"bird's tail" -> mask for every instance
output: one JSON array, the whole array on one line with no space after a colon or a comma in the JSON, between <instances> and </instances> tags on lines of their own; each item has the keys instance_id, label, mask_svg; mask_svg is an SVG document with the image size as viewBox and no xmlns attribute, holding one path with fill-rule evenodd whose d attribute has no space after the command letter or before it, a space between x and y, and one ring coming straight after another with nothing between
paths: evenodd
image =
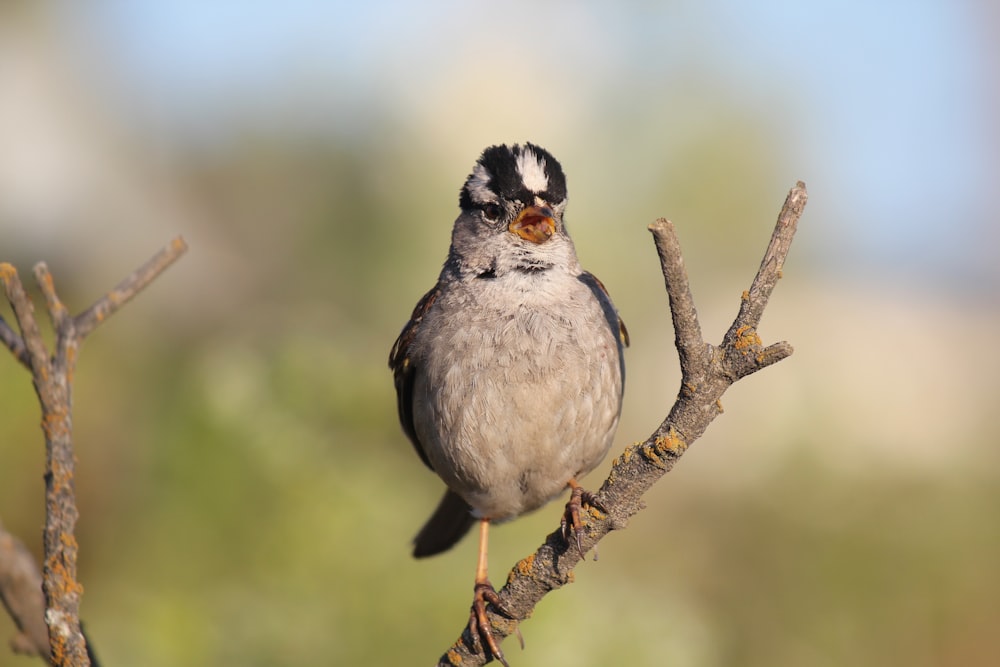
<instances>
[{"instance_id":1,"label":"bird's tail","mask_svg":"<svg viewBox=\"0 0 1000 667\"><path fill-rule=\"evenodd\" d=\"M415 537L413 554L416 559L431 556L444 552L456 544L469 530L476 521L471 512L471 508L461 497L449 490L445 494L433 514Z\"/></svg>"}]
</instances>

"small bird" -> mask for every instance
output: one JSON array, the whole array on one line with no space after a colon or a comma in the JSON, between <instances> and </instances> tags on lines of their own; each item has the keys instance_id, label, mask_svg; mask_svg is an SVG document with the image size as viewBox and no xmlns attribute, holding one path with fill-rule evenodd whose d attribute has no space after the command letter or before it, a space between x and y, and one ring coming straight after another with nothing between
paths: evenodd
<instances>
[{"instance_id":1,"label":"small bird","mask_svg":"<svg viewBox=\"0 0 1000 667\"><path fill-rule=\"evenodd\" d=\"M486 603L503 612L487 573L489 524L509 520L541 507L570 487L572 493L563 518L563 538L575 533L579 549L582 505L597 503L576 481L596 467L608 453L619 421L624 385L623 349L628 345L628 333L602 283L580 266L563 218L567 202L566 180L560 162L543 149L530 143L488 147L482 154L462 187L449 252L436 285L421 298L390 352L389 365L393 373L401 425L423 462L441 477L448 489L435 511L414 539L414 557L421 558L447 551L479 521L479 553L469 631L478 651L484 639L492 655L507 665L487 621Z\"/></svg>"}]
</instances>

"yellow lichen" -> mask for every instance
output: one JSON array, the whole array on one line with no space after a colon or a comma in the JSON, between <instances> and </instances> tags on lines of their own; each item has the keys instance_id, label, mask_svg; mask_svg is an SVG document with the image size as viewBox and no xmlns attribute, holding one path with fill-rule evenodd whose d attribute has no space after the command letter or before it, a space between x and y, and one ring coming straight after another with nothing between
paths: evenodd
<instances>
[{"instance_id":1,"label":"yellow lichen","mask_svg":"<svg viewBox=\"0 0 1000 667\"><path fill-rule=\"evenodd\" d=\"M669 466L669 462L663 459L664 457L675 458L681 454L686 449L687 445L676 430L671 428L666 435L656 437L651 445L647 444L643 445L641 452L646 459L655 466L666 471Z\"/></svg>"},{"instance_id":2,"label":"yellow lichen","mask_svg":"<svg viewBox=\"0 0 1000 667\"><path fill-rule=\"evenodd\" d=\"M659 454L663 451L654 445L645 444L642 448L642 454L651 464L658 468L665 470L667 469L667 465Z\"/></svg>"},{"instance_id":3,"label":"yellow lichen","mask_svg":"<svg viewBox=\"0 0 1000 667\"><path fill-rule=\"evenodd\" d=\"M40 287L43 292L53 293L55 289L54 286L54 282L51 274L46 271L38 276Z\"/></svg>"},{"instance_id":4,"label":"yellow lichen","mask_svg":"<svg viewBox=\"0 0 1000 667\"><path fill-rule=\"evenodd\" d=\"M82 585L74 579L68 568L67 568L59 554L55 554L46 560L46 567L51 575L47 579L52 582L57 592L62 596L79 596L83 591Z\"/></svg>"},{"instance_id":5,"label":"yellow lichen","mask_svg":"<svg viewBox=\"0 0 1000 667\"><path fill-rule=\"evenodd\" d=\"M51 658L54 665L60 666L69 664L67 653L66 638L59 633L55 633L50 639Z\"/></svg>"},{"instance_id":6,"label":"yellow lichen","mask_svg":"<svg viewBox=\"0 0 1000 667\"><path fill-rule=\"evenodd\" d=\"M17 272L14 266L8 263L4 262L0 264L0 278L5 284L9 284L9 282L16 278Z\"/></svg>"},{"instance_id":7,"label":"yellow lichen","mask_svg":"<svg viewBox=\"0 0 1000 667\"><path fill-rule=\"evenodd\" d=\"M517 573L523 576L530 576L531 572L532 572L535 555L532 554L522 559L516 564L515 569Z\"/></svg>"},{"instance_id":8,"label":"yellow lichen","mask_svg":"<svg viewBox=\"0 0 1000 667\"><path fill-rule=\"evenodd\" d=\"M78 544L73 535L64 532L60 534L60 541L63 546L68 549L77 550L78 548Z\"/></svg>"},{"instance_id":9,"label":"yellow lichen","mask_svg":"<svg viewBox=\"0 0 1000 667\"><path fill-rule=\"evenodd\" d=\"M667 451L676 454L682 451L686 448L686 444L675 429L670 428L666 436L660 436L654 441L657 449L661 452Z\"/></svg>"},{"instance_id":10,"label":"yellow lichen","mask_svg":"<svg viewBox=\"0 0 1000 667\"><path fill-rule=\"evenodd\" d=\"M758 347L762 345L760 337L752 327L748 325L744 325L737 329L734 344L735 349L745 352L752 347Z\"/></svg>"},{"instance_id":11,"label":"yellow lichen","mask_svg":"<svg viewBox=\"0 0 1000 667\"><path fill-rule=\"evenodd\" d=\"M64 407L43 416L41 427L47 439L51 441L69 434L69 426L66 411Z\"/></svg>"},{"instance_id":12,"label":"yellow lichen","mask_svg":"<svg viewBox=\"0 0 1000 667\"><path fill-rule=\"evenodd\" d=\"M603 520L607 516L600 509L591 505L592 506L588 506L588 511L591 517L597 520Z\"/></svg>"}]
</instances>

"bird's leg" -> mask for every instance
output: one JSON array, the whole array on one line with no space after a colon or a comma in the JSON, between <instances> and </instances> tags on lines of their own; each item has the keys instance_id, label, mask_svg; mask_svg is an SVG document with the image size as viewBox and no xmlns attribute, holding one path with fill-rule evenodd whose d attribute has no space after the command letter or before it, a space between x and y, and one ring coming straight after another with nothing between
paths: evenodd
<instances>
[{"instance_id":1,"label":"bird's leg","mask_svg":"<svg viewBox=\"0 0 1000 667\"><path fill-rule=\"evenodd\" d=\"M597 502L595 494L584 489L573 477L567 483L571 490L571 496L566 505L565 511L561 521L561 529L563 537L567 544L570 545L570 532L575 536L575 540L581 559L585 556L582 546L581 535L583 527L581 513L584 503L605 512L603 507ZM595 560L597 559L595 548Z\"/></svg>"},{"instance_id":2,"label":"bird's leg","mask_svg":"<svg viewBox=\"0 0 1000 667\"><path fill-rule=\"evenodd\" d=\"M493 634L491 625L486 614L486 603L492 604L497 610L502 611L498 594L488 578L488 535L490 518L482 518L480 523L479 548L474 590L474 598L470 613L469 632L475 648L478 652L482 650L482 641L486 644L492 656L501 662L505 667L509 666Z\"/></svg>"}]
</instances>

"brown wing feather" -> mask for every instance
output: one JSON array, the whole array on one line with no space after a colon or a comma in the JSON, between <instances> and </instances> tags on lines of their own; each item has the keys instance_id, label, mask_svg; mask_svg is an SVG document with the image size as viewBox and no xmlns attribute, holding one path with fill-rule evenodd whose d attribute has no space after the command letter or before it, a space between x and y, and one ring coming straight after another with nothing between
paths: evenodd
<instances>
[{"instance_id":1,"label":"brown wing feather","mask_svg":"<svg viewBox=\"0 0 1000 667\"><path fill-rule=\"evenodd\" d=\"M388 363L393 373L395 387L397 395L397 405L400 422L404 431L412 443L421 459L427 466L431 467L429 460L416 435L413 420L413 392L414 368L411 362L409 348L421 324L423 317L433 304L440 292L436 285L422 297L415 307L410 319L395 342L391 350Z\"/></svg>"}]
</instances>

